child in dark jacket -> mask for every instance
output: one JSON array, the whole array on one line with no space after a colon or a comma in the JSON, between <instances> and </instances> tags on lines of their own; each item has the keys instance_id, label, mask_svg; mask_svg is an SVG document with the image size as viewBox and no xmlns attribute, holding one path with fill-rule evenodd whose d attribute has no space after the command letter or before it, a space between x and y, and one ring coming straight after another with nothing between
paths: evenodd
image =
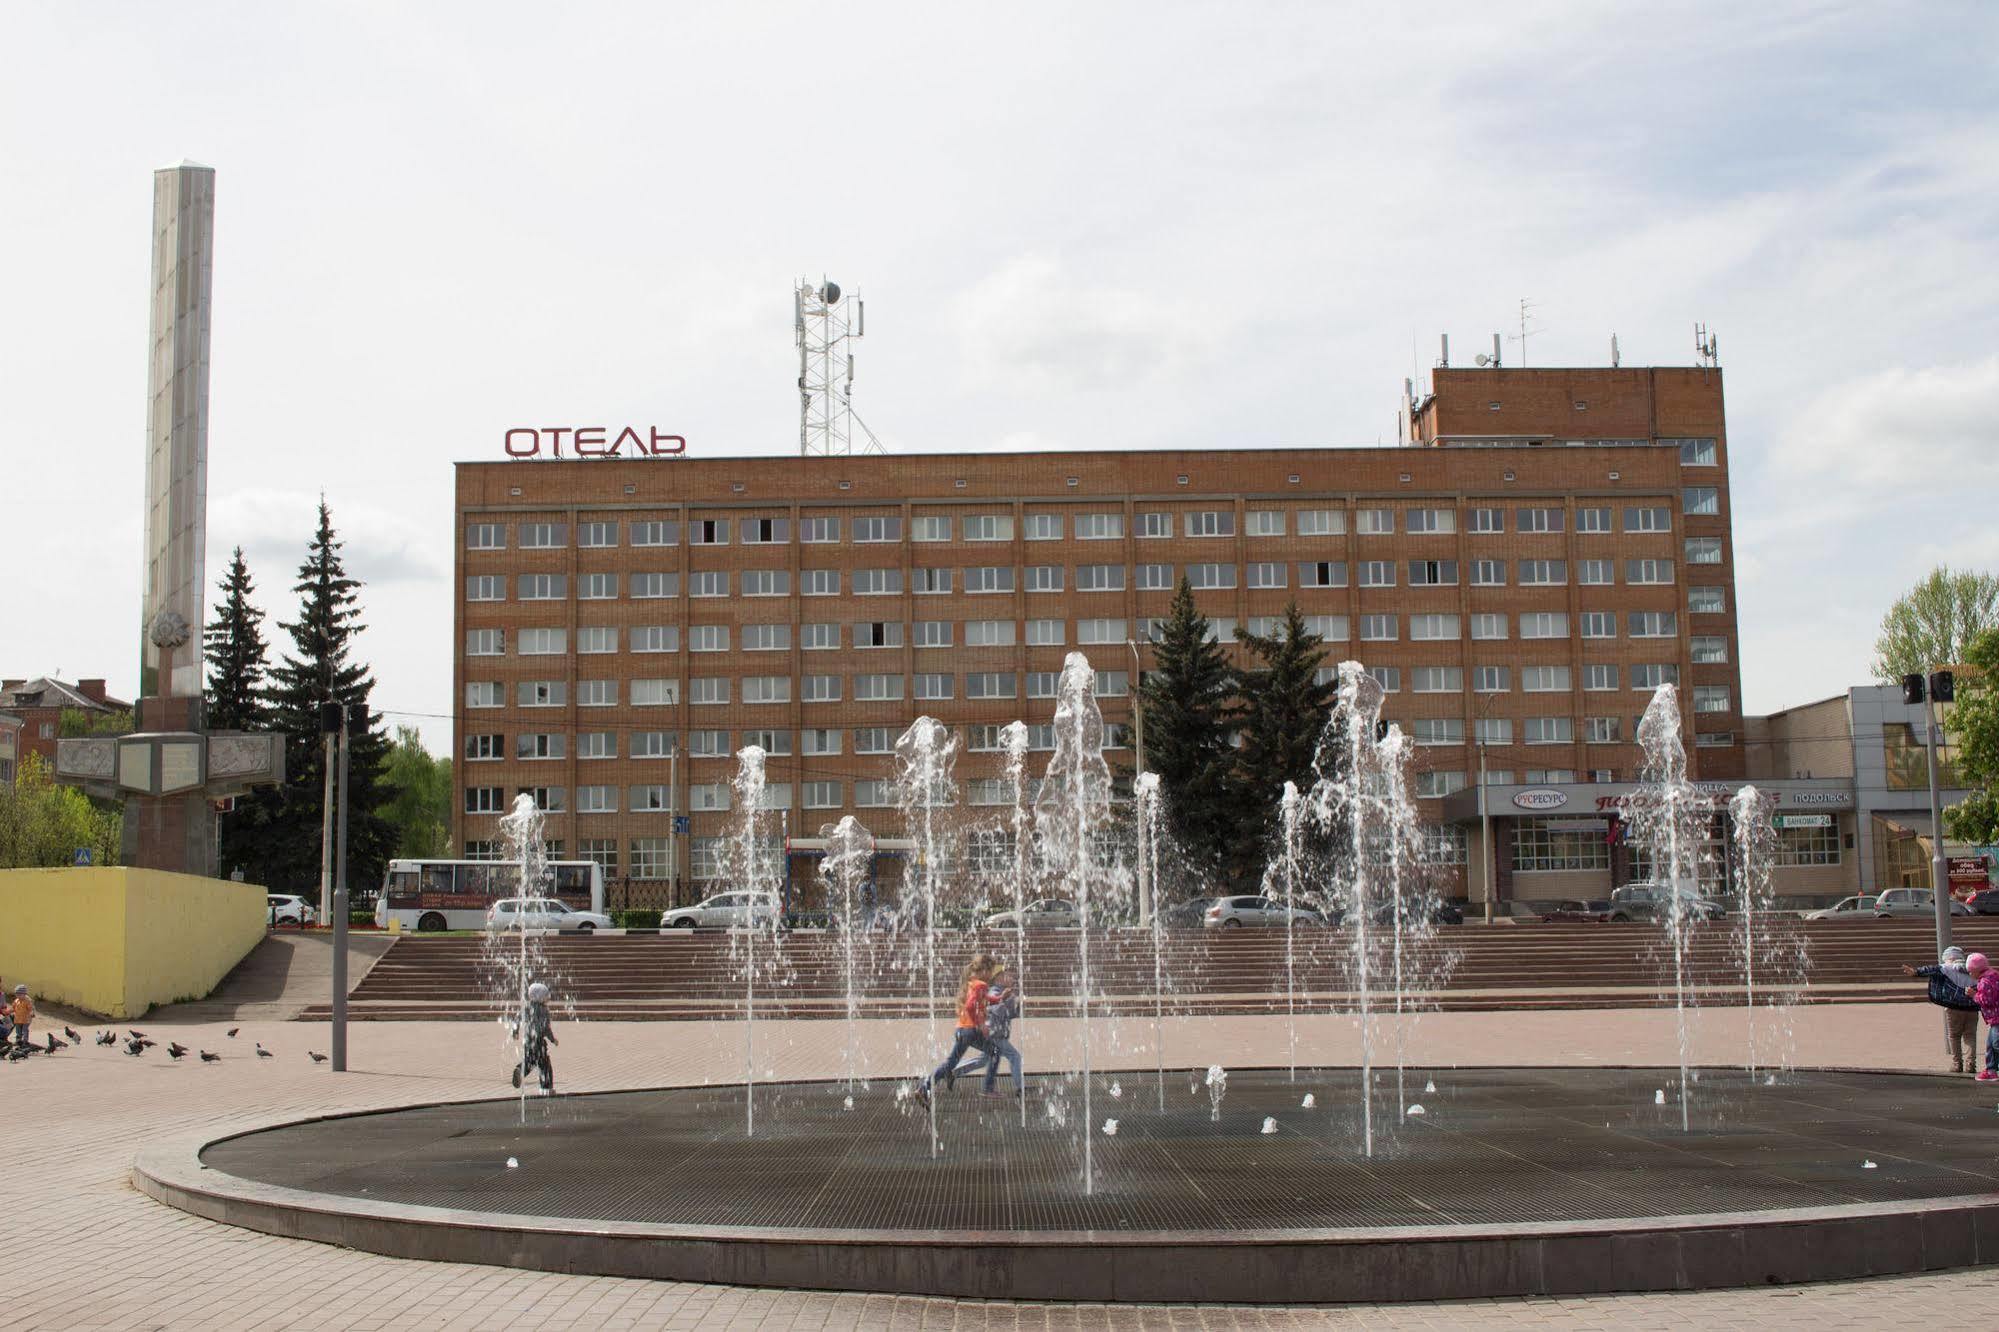
<instances>
[{"instance_id":1,"label":"child in dark jacket","mask_svg":"<svg viewBox=\"0 0 1999 1332\"><path fill-rule=\"evenodd\" d=\"M1926 978L1928 982L1927 1001L1943 1009L1947 1051L1954 1073L1977 1072L1976 1042L1979 1008L1971 993L1975 982L1966 968L1966 955L1963 949L1953 946L1945 950L1937 964L1914 968L1905 965L1901 968L1906 976Z\"/></svg>"}]
</instances>

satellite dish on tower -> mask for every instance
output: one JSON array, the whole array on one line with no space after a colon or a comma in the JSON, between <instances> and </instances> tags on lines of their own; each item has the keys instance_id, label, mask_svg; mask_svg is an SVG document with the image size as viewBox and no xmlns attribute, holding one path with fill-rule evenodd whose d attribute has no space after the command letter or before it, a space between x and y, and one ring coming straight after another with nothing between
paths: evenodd
<instances>
[{"instance_id":1,"label":"satellite dish on tower","mask_svg":"<svg viewBox=\"0 0 1999 1332\"><path fill-rule=\"evenodd\" d=\"M1475 364L1480 367L1484 367L1493 364L1493 359L1489 354L1483 353L1478 353L1475 358Z\"/></svg>"},{"instance_id":2,"label":"satellite dish on tower","mask_svg":"<svg viewBox=\"0 0 1999 1332\"><path fill-rule=\"evenodd\" d=\"M821 299L828 307L840 301L841 291L837 284L829 280L824 283L821 289Z\"/></svg>"}]
</instances>

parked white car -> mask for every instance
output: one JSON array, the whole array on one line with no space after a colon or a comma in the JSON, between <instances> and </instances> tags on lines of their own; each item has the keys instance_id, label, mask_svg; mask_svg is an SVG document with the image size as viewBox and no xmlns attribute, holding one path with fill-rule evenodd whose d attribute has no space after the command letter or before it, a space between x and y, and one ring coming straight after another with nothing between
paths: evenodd
<instances>
[{"instance_id":1,"label":"parked white car","mask_svg":"<svg viewBox=\"0 0 1999 1332\"><path fill-rule=\"evenodd\" d=\"M1874 898L1872 910L1877 918L1934 919L1935 903L1931 890L1916 888L1895 888L1885 890ZM1961 901L1950 899L1949 912L1952 916L1968 916L1974 913Z\"/></svg>"},{"instance_id":2,"label":"parked white car","mask_svg":"<svg viewBox=\"0 0 1999 1332\"><path fill-rule=\"evenodd\" d=\"M742 891L718 894L691 906L663 912L661 929L732 928L775 925L781 914L781 902L775 893Z\"/></svg>"},{"instance_id":3,"label":"parked white car","mask_svg":"<svg viewBox=\"0 0 1999 1332\"><path fill-rule=\"evenodd\" d=\"M1315 911L1304 908L1288 908L1281 902L1263 896L1245 895L1217 899L1207 908L1203 921L1204 928L1235 928L1247 926L1283 926L1288 922L1298 925L1323 925L1323 917Z\"/></svg>"},{"instance_id":4,"label":"parked white car","mask_svg":"<svg viewBox=\"0 0 1999 1332\"><path fill-rule=\"evenodd\" d=\"M273 927L290 925L302 928L313 925L316 921L316 909L302 898L296 895L268 894L267 898L269 924Z\"/></svg>"},{"instance_id":5,"label":"parked white car","mask_svg":"<svg viewBox=\"0 0 1999 1332\"><path fill-rule=\"evenodd\" d=\"M1870 920L1878 918L1874 909L1875 897L1868 895L1857 895L1844 898L1832 906L1807 913L1804 918L1808 921L1837 920L1841 921Z\"/></svg>"},{"instance_id":6,"label":"parked white car","mask_svg":"<svg viewBox=\"0 0 1999 1332\"><path fill-rule=\"evenodd\" d=\"M495 902L487 913L487 929L498 931L521 929L545 929L559 932L588 934L613 928L609 915L573 909L556 899L534 898L504 898Z\"/></svg>"},{"instance_id":7,"label":"parked white car","mask_svg":"<svg viewBox=\"0 0 1999 1332\"><path fill-rule=\"evenodd\" d=\"M1019 914L1010 909L988 916L984 923L987 928L1010 928L1023 927L1027 929L1056 928L1077 928L1080 924L1080 916L1074 903L1065 899L1047 898L1028 903Z\"/></svg>"}]
</instances>

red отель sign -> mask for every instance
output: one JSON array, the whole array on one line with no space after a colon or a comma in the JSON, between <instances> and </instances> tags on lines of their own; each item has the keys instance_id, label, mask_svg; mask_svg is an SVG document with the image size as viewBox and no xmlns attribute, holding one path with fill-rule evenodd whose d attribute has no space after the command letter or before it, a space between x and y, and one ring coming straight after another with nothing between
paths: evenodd
<instances>
[{"instance_id":1,"label":"red \u043e\u0442\u0435\u043b\u044c sign","mask_svg":"<svg viewBox=\"0 0 1999 1332\"><path fill-rule=\"evenodd\" d=\"M576 457L676 457L686 451L686 440L681 436L663 433L651 426L643 433L627 425L613 438L608 427L514 427L505 432L503 443L507 455L512 458L563 457L566 442L569 453Z\"/></svg>"}]
</instances>

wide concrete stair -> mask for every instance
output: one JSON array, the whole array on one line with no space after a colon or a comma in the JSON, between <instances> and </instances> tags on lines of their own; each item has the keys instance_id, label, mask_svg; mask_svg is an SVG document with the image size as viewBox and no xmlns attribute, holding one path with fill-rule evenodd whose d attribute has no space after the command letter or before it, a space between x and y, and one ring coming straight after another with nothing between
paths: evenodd
<instances>
[{"instance_id":1,"label":"wide concrete stair","mask_svg":"<svg viewBox=\"0 0 1999 1332\"><path fill-rule=\"evenodd\" d=\"M1676 959L1661 930L1645 924L1447 925L1403 948L1406 1001L1429 1010L1632 1008L1671 1005ZM1347 1011L1358 1005L1355 938L1349 930L1298 929L1288 944L1283 930L1168 931L1156 971L1150 934L1130 929L1092 933L1088 961L1093 1013L1250 1014L1284 1011L1289 973L1301 1009ZM1920 1001L1924 986L1900 975L1899 964L1921 965L1934 955L1934 927L1926 921L1807 922L1776 916L1756 926L1763 938L1752 975L1742 966L1740 920L1695 927L1679 962L1696 1003L1707 1006L1783 1000L1810 1003ZM561 1017L591 1021L737 1018L745 1010L744 937L683 931L651 935L531 938L532 972L552 985ZM1030 1013L1078 1012L1083 950L1075 930L1029 932L1024 952L1011 931L940 932L928 977L922 938L873 935L853 940L854 1006L863 1017L946 1014L964 961L981 949L1021 963ZM356 1019L487 1019L514 1003L519 939L410 936L395 942L350 994L349 1015ZM838 1019L848 1012L846 944L838 934L801 931L758 940L755 1004L759 1016ZM1968 949L1999 954L1999 918L1955 921L1954 940ZM1393 949L1378 931L1367 953L1377 995L1393 973ZM324 1003L305 1009L306 1020L329 1016Z\"/></svg>"}]
</instances>

